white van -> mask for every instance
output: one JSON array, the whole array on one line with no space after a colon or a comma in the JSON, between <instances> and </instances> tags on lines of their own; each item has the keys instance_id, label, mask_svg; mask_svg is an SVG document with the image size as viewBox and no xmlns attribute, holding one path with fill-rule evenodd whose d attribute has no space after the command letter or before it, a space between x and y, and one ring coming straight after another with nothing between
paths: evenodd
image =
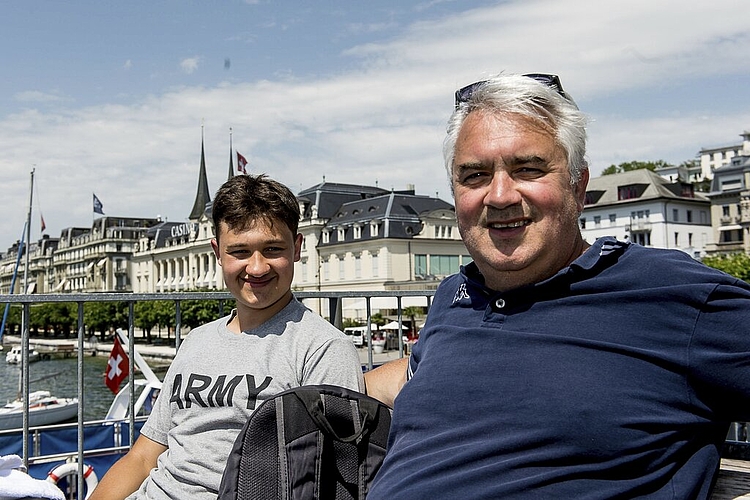
<instances>
[{"instance_id":1,"label":"white van","mask_svg":"<svg viewBox=\"0 0 750 500\"><path fill-rule=\"evenodd\" d=\"M358 326L356 327L348 327L344 329L344 333L351 339L355 346L360 347L364 346L364 340L367 334L367 326Z\"/></svg>"}]
</instances>

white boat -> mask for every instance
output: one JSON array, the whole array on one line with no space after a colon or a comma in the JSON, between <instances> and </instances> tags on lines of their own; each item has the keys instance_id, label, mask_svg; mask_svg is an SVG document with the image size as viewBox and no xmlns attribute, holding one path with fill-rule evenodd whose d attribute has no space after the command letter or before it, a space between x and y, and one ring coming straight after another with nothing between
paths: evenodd
<instances>
[{"instance_id":1,"label":"white boat","mask_svg":"<svg viewBox=\"0 0 750 500\"><path fill-rule=\"evenodd\" d=\"M23 354L21 346L14 346L6 355L6 362L12 364L21 364L22 360L22 354ZM34 362L40 360L40 355L38 351L32 349L29 352L29 362Z\"/></svg>"},{"instance_id":2,"label":"white boat","mask_svg":"<svg viewBox=\"0 0 750 500\"><path fill-rule=\"evenodd\" d=\"M29 407L28 418L30 427L54 424L75 418L78 411L78 398L60 398L52 396L49 391L34 391L29 394ZM0 409L0 429L14 429L23 427L23 402L20 398L8 403Z\"/></svg>"}]
</instances>

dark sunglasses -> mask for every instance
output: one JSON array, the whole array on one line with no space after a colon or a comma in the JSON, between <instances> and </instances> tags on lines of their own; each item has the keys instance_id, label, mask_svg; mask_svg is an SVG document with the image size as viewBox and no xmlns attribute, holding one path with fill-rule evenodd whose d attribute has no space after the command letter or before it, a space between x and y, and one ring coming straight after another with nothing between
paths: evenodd
<instances>
[{"instance_id":1,"label":"dark sunglasses","mask_svg":"<svg viewBox=\"0 0 750 500\"><path fill-rule=\"evenodd\" d=\"M557 75L538 73L530 73L522 75L531 78L555 90L556 92L567 100L572 102L572 99L567 95L563 89L560 79ZM484 80L475 82L460 89L455 92L455 105L457 109L461 103L465 103L469 100L476 89L485 84L489 80Z\"/></svg>"}]
</instances>

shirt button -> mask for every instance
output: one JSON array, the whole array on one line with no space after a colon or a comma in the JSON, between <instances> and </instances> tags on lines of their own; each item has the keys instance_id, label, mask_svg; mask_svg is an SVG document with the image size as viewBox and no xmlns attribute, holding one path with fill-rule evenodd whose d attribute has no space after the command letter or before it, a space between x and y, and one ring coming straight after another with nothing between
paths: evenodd
<instances>
[{"instance_id":1,"label":"shirt button","mask_svg":"<svg viewBox=\"0 0 750 500\"><path fill-rule=\"evenodd\" d=\"M495 301L495 306L497 309L501 309L505 307L506 303L504 299L500 298Z\"/></svg>"}]
</instances>

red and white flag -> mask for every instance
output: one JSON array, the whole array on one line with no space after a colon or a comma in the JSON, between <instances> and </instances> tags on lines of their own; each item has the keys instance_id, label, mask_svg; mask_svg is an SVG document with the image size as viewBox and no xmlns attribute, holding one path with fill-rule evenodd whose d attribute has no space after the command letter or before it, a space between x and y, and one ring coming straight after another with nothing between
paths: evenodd
<instances>
[{"instance_id":1,"label":"red and white flag","mask_svg":"<svg viewBox=\"0 0 750 500\"><path fill-rule=\"evenodd\" d=\"M114 344L108 362L105 379L105 384L113 393L117 394L121 383L129 375L129 368L128 357L117 336L115 337Z\"/></svg>"},{"instance_id":2,"label":"red and white flag","mask_svg":"<svg viewBox=\"0 0 750 500\"><path fill-rule=\"evenodd\" d=\"M237 169L238 171L244 173L242 174L247 174L246 168L247 162L246 158L238 152L237 153Z\"/></svg>"}]
</instances>

